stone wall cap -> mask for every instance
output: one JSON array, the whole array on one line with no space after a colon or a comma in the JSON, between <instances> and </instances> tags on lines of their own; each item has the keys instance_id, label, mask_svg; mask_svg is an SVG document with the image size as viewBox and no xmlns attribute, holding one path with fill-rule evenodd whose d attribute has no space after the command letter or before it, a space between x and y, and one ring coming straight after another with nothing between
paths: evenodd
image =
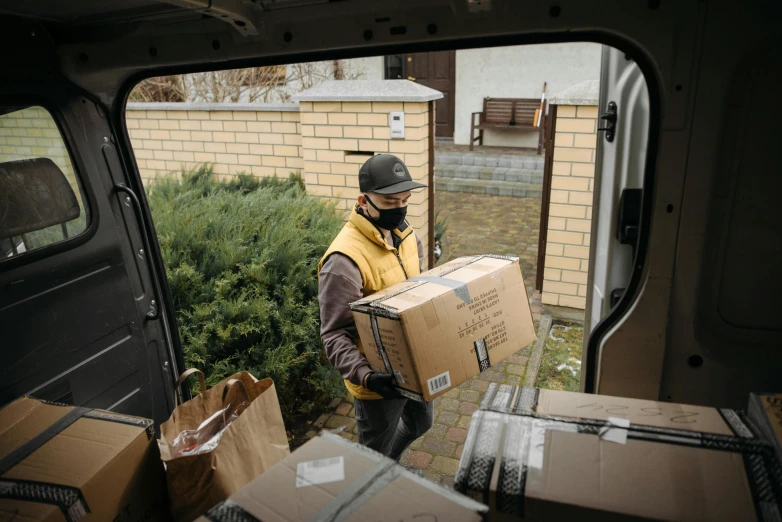
<instances>
[{"instance_id":1,"label":"stone wall cap","mask_svg":"<svg viewBox=\"0 0 782 522\"><path fill-rule=\"evenodd\" d=\"M390 102L426 102L444 98L441 92L408 80L329 80L292 97L293 101L306 102L365 102L369 101Z\"/></svg>"},{"instance_id":2,"label":"stone wall cap","mask_svg":"<svg viewBox=\"0 0 782 522\"><path fill-rule=\"evenodd\" d=\"M560 92L551 98L549 103L553 105L592 105L597 106L599 102L599 80L586 80Z\"/></svg>"},{"instance_id":3,"label":"stone wall cap","mask_svg":"<svg viewBox=\"0 0 782 522\"><path fill-rule=\"evenodd\" d=\"M213 103L191 102L131 102L127 104L127 110L148 111L253 111L268 112L272 111L287 112L299 112L299 103Z\"/></svg>"}]
</instances>

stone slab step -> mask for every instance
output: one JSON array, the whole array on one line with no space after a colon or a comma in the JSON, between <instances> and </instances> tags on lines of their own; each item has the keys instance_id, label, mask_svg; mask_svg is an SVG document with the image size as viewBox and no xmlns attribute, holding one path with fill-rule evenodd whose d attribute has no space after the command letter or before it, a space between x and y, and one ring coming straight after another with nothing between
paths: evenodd
<instances>
[{"instance_id":1,"label":"stone slab step","mask_svg":"<svg viewBox=\"0 0 782 522\"><path fill-rule=\"evenodd\" d=\"M541 198L542 192L542 185L538 184L502 181L498 181L474 179L452 178L435 178L435 189L439 191L456 192L463 192L494 195Z\"/></svg>"},{"instance_id":2,"label":"stone slab step","mask_svg":"<svg viewBox=\"0 0 782 522\"><path fill-rule=\"evenodd\" d=\"M488 167L502 167L531 170L543 170L544 166L544 156L538 156L491 155L488 154L476 153L440 152L435 152L435 164L460 165Z\"/></svg>"},{"instance_id":3,"label":"stone slab step","mask_svg":"<svg viewBox=\"0 0 782 522\"><path fill-rule=\"evenodd\" d=\"M543 171L503 167L489 167L458 165L444 164L435 164L435 178L444 178L477 179L491 181L504 181L525 183L542 184L543 180Z\"/></svg>"}]
</instances>

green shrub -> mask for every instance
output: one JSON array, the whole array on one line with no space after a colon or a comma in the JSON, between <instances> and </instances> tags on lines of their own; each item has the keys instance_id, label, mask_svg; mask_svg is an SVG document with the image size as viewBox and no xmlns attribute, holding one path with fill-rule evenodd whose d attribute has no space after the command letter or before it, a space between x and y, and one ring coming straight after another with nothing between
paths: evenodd
<instances>
[{"instance_id":1,"label":"green shrub","mask_svg":"<svg viewBox=\"0 0 782 522\"><path fill-rule=\"evenodd\" d=\"M326 360L319 335L319 308L317 298L317 263L341 227L341 219L332 206L305 194L300 178L293 176L288 180L262 179L241 175L230 182L214 182L211 168L204 166L193 172L182 172L181 181L173 179L158 181L150 188L149 199L175 305L186 365L203 370L210 386L237 371L246 370L258 377L274 378L284 414L288 416L306 413L344 390L339 375Z\"/></svg>"}]
</instances>

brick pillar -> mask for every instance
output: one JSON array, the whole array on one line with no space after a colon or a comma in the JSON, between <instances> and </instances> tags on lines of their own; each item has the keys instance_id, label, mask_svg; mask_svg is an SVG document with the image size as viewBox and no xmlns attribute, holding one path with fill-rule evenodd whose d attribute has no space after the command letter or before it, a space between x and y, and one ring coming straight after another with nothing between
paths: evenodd
<instances>
[{"instance_id":1,"label":"brick pillar","mask_svg":"<svg viewBox=\"0 0 782 522\"><path fill-rule=\"evenodd\" d=\"M550 201L542 300L546 304L585 309L587 290L587 282L594 182L597 117L597 105L559 105L557 111Z\"/></svg>"},{"instance_id":2,"label":"brick pillar","mask_svg":"<svg viewBox=\"0 0 782 522\"><path fill-rule=\"evenodd\" d=\"M381 153L394 154L406 164L413 179L428 185L430 176L429 151L430 142L429 119L429 101L442 97L441 93L407 81L329 81L294 97L300 104L302 143L302 155L304 162L304 179L308 193L330 199L346 217L353 208L359 195L358 172L361 165L373 155ZM429 198L428 189L413 191L408 210L408 220L421 239L428 254L429 240ZM404 112L404 138L390 138L390 112Z\"/></svg>"}]
</instances>

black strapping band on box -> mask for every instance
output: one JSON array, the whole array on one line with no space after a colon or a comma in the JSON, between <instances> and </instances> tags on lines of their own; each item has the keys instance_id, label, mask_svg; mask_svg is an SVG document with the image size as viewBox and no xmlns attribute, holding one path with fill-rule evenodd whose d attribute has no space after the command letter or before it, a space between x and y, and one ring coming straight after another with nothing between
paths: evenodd
<instances>
[{"instance_id":1,"label":"black strapping band on box","mask_svg":"<svg viewBox=\"0 0 782 522\"><path fill-rule=\"evenodd\" d=\"M742 455L754 504L759 520L778 522L782 519L781 505L782 499L778 490L782 479L769 465L773 464L764 456L756 453ZM772 476L776 474L776 479Z\"/></svg>"},{"instance_id":2,"label":"black strapping band on box","mask_svg":"<svg viewBox=\"0 0 782 522\"><path fill-rule=\"evenodd\" d=\"M225 500L215 506L206 513L204 517L213 522L263 522L249 513L238 504L230 500Z\"/></svg>"},{"instance_id":3,"label":"black strapping band on box","mask_svg":"<svg viewBox=\"0 0 782 522\"><path fill-rule=\"evenodd\" d=\"M382 341L379 330L376 313L374 311L370 311L370 323L375 343L379 354L384 364L387 373L393 375L393 369Z\"/></svg>"},{"instance_id":4,"label":"black strapping band on box","mask_svg":"<svg viewBox=\"0 0 782 522\"><path fill-rule=\"evenodd\" d=\"M729 426L736 436L748 438L753 438L754 434L740 414L734 410L721 408L718 411L725 422Z\"/></svg>"},{"instance_id":5,"label":"black strapping band on box","mask_svg":"<svg viewBox=\"0 0 782 522\"><path fill-rule=\"evenodd\" d=\"M487 370L491 365L487 346L484 338L479 338L473 343L480 372Z\"/></svg>"},{"instance_id":6,"label":"black strapping band on box","mask_svg":"<svg viewBox=\"0 0 782 522\"><path fill-rule=\"evenodd\" d=\"M91 410L83 416L87 418L128 425L142 428L146 430L148 441L154 436L154 424L152 420L143 418L120 415L101 410Z\"/></svg>"},{"instance_id":7,"label":"black strapping band on box","mask_svg":"<svg viewBox=\"0 0 782 522\"><path fill-rule=\"evenodd\" d=\"M55 505L60 508L67 522L77 522L90 512L85 500L79 488L41 482L12 479L0 479L0 498Z\"/></svg>"},{"instance_id":8,"label":"black strapping band on box","mask_svg":"<svg viewBox=\"0 0 782 522\"><path fill-rule=\"evenodd\" d=\"M480 407L481 410L487 410L520 413L535 412L539 397L539 390L535 388L506 385L499 385L495 383L490 383L483 397Z\"/></svg>"}]
</instances>

